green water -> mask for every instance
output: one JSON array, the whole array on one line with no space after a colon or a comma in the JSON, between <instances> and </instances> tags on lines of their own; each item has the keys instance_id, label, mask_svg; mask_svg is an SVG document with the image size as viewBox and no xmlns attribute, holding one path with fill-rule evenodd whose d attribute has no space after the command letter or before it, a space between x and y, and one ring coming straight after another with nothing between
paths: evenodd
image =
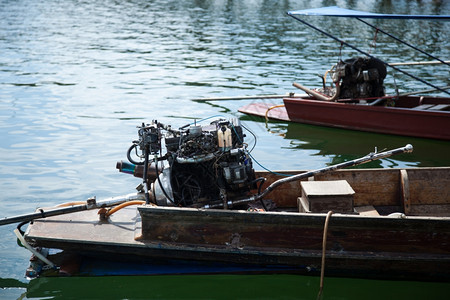
<instances>
[{"instance_id":1,"label":"green water","mask_svg":"<svg viewBox=\"0 0 450 300\"><path fill-rule=\"evenodd\" d=\"M189 276L130 276L126 277L120 276L92 278L41 278L17 288L3 290L5 298L40 299L179 299L316 299L319 291L319 278L291 275L191 275ZM447 299L449 291L450 284L419 282L413 282L352 279L325 278L322 299ZM8 285L5 279L0 284Z\"/></svg>"}]
</instances>

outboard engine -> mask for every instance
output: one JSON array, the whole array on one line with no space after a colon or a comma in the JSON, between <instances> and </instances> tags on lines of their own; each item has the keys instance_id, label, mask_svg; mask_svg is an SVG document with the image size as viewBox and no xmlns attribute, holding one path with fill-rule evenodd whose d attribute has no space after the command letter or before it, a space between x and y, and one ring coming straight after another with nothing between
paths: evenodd
<instances>
[{"instance_id":1,"label":"outboard engine","mask_svg":"<svg viewBox=\"0 0 450 300\"><path fill-rule=\"evenodd\" d=\"M349 59L340 62L335 66L333 72L334 81L341 80L340 85L340 92L338 98L341 99L346 99L367 98L384 96L385 94L383 83L387 73L385 64L379 59L367 57L359 57L355 58Z\"/></svg>"},{"instance_id":2,"label":"outboard engine","mask_svg":"<svg viewBox=\"0 0 450 300\"><path fill-rule=\"evenodd\" d=\"M134 141L128 152L127 156L130 162L135 165L142 165L142 161L136 161L130 156L134 149L137 156L145 159L146 148L148 153L154 155L154 166L150 161L148 170L153 170L157 173L147 178L157 178L152 182L147 182L152 195L150 200L158 205L192 206L196 207L219 202L225 203L229 200L244 198L252 188L256 188L254 171L251 158L244 142L244 136L242 128L238 119L225 120L221 118L205 126L193 125L188 125L176 130L155 121L150 124L139 126L139 141ZM160 156L163 143L166 149L164 156ZM138 154L138 149L142 150L142 154Z\"/></svg>"}]
</instances>

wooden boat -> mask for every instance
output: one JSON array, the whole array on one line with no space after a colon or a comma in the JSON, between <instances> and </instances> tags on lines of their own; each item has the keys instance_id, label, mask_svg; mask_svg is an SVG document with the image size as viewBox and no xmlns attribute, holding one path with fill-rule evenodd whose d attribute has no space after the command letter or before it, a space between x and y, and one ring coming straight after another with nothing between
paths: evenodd
<instances>
[{"instance_id":1,"label":"wooden boat","mask_svg":"<svg viewBox=\"0 0 450 300\"><path fill-rule=\"evenodd\" d=\"M184 266L185 261L211 265L201 272L214 273L214 263L220 272L292 272L304 274L317 274L320 270L322 255L326 255L326 276L340 276L450 281L450 168L437 168L381 169L350 169L315 175L302 181L291 182L279 187L265 201L271 200L272 211L264 211L253 205L231 210L143 205L128 207L118 211L107 219L100 219L96 210L91 210L34 220L25 232L25 239L35 247L61 249L65 252L47 258L57 260L61 267L60 272L79 274L80 262L89 257L97 259L113 258L117 261L159 262L170 261L172 265ZM278 173L256 172L267 179L264 186L268 186L283 176ZM323 254L324 227L326 227L325 250ZM194 273L195 266L185 272ZM285 175L299 172L286 171Z\"/></svg>"},{"instance_id":2,"label":"wooden boat","mask_svg":"<svg viewBox=\"0 0 450 300\"><path fill-rule=\"evenodd\" d=\"M377 14L334 7L319 8L287 12L291 17L317 31L339 42L341 46L344 45L364 55L365 56L342 61L339 57L339 62L324 74L322 92L316 89L310 89L296 83L293 84L307 93L310 97L283 97L284 105L276 105L261 103L253 103L238 109L244 113L279 120L297 122L365 131L446 140L450 140L450 97L439 97L411 96L415 94L437 91L448 94L446 90L450 87L439 88L435 85L398 68L398 66L438 63L446 67L450 66L450 62L441 60L425 52L362 20L366 18L373 19L411 19L434 20L450 20L450 15L405 15ZM401 63L387 63L330 34L299 18L303 16L321 16L355 18L375 30L375 34L382 33L411 48L437 60L423 62ZM433 88L428 90L397 95L385 95L384 91L383 82L387 74L386 67L389 67ZM327 74L331 74L334 90L330 87L325 85Z\"/></svg>"},{"instance_id":3,"label":"wooden boat","mask_svg":"<svg viewBox=\"0 0 450 300\"><path fill-rule=\"evenodd\" d=\"M371 105L364 100L354 100L350 103L345 101L325 101L316 99L312 97L294 98L283 98L284 105L273 108L276 104L260 103L252 103L240 108L239 111L244 113L273 119L348 129L408 136L446 140L450 140L450 98L438 97L403 96L395 100L395 106L385 106Z\"/></svg>"}]
</instances>

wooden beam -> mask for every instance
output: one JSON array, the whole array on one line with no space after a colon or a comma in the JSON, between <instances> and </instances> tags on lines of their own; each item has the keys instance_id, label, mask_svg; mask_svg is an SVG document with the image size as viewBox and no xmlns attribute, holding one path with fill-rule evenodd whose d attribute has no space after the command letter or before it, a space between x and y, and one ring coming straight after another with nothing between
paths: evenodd
<instances>
[{"instance_id":1,"label":"wooden beam","mask_svg":"<svg viewBox=\"0 0 450 300\"><path fill-rule=\"evenodd\" d=\"M394 63L390 63L389 66L396 66L413 65L425 65L438 64L442 64L443 62L435 60L436 61L427 61L409 62L404 62ZM444 63L450 63L450 61L444 61Z\"/></svg>"},{"instance_id":2,"label":"wooden beam","mask_svg":"<svg viewBox=\"0 0 450 300\"><path fill-rule=\"evenodd\" d=\"M409 215L411 213L410 196L409 180L407 171L405 169L401 169L403 170L400 170L401 190L401 197L405 215Z\"/></svg>"},{"instance_id":3,"label":"wooden beam","mask_svg":"<svg viewBox=\"0 0 450 300\"><path fill-rule=\"evenodd\" d=\"M273 99L290 97L291 98L295 98L308 97L308 95L307 94L287 93L286 94L272 95L261 95L245 96L223 97L200 98L198 98L190 99L193 101L200 102L213 101L217 101L238 100L259 99Z\"/></svg>"}]
</instances>

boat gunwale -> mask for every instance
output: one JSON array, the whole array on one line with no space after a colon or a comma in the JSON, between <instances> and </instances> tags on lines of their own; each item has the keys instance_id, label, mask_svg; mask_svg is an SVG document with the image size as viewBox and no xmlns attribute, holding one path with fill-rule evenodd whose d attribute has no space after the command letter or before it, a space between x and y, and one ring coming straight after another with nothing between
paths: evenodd
<instances>
[{"instance_id":1,"label":"boat gunwale","mask_svg":"<svg viewBox=\"0 0 450 300\"><path fill-rule=\"evenodd\" d=\"M450 111L432 110L425 110L410 108L393 107L362 105L332 102L314 99L294 98L283 98L287 116L290 121L315 125L386 134L390 134L442 140L450 140L450 134L444 129L450 125ZM423 124L426 126L421 126L417 124Z\"/></svg>"},{"instance_id":2,"label":"boat gunwale","mask_svg":"<svg viewBox=\"0 0 450 300\"><path fill-rule=\"evenodd\" d=\"M58 249L72 251L76 250L87 251L85 254L91 255L95 253L128 253L131 251L147 256L143 251L151 250L161 254L156 257L171 257L174 255L166 251L189 253L221 254L227 256L246 255L263 257L306 258L318 259L322 257L322 249L316 249L289 248L273 247L246 246L241 248L215 244L199 244L180 242L159 241L144 239L135 240L134 242L126 244L118 242L110 242L106 244L100 241L84 240L70 240L59 238L40 238L39 243L45 243L45 248ZM328 249L326 252L329 259L381 260L400 261L408 260L412 259L420 261L444 261L450 263L450 256L442 253L412 253L389 251L370 251L338 250ZM216 257L207 258L203 257L199 260L216 260ZM60 247L62 242L66 247ZM94 251L91 246L96 246Z\"/></svg>"},{"instance_id":3,"label":"boat gunwale","mask_svg":"<svg viewBox=\"0 0 450 300\"><path fill-rule=\"evenodd\" d=\"M348 109L361 111L391 113L396 113L400 112L408 114L417 115L428 115L445 116L450 115L450 111L438 110L428 110L409 108L405 107L385 106L374 106L362 104L352 103L339 102L327 101L317 99L305 98L291 98L287 97L282 99L284 104L288 103L288 105L298 103L305 103L309 105L325 106L339 108L339 109L343 108ZM449 104L450 106L450 98L448 98ZM289 111L287 108L287 112L289 116Z\"/></svg>"},{"instance_id":4,"label":"boat gunwale","mask_svg":"<svg viewBox=\"0 0 450 300\"><path fill-rule=\"evenodd\" d=\"M138 206L137 209L140 213L156 215L162 216L167 214L172 216L176 215L183 216L226 217L244 219L250 218L255 221L264 220L265 224L266 222L275 223L281 219L288 217L295 218L295 219L302 218L308 219L308 221L315 220L324 220L327 214L325 213L310 213L282 211L259 211L235 210L231 209L227 210L217 209L193 208L183 207L167 207L145 205ZM392 220L392 223L404 221L446 221L450 222L450 217L430 216L408 216L403 214L397 215L386 215L372 216L356 214L334 213L331 219L338 220L353 220L358 219L371 220L369 219L378 220Z\"/></svg>"}]
</instances>

